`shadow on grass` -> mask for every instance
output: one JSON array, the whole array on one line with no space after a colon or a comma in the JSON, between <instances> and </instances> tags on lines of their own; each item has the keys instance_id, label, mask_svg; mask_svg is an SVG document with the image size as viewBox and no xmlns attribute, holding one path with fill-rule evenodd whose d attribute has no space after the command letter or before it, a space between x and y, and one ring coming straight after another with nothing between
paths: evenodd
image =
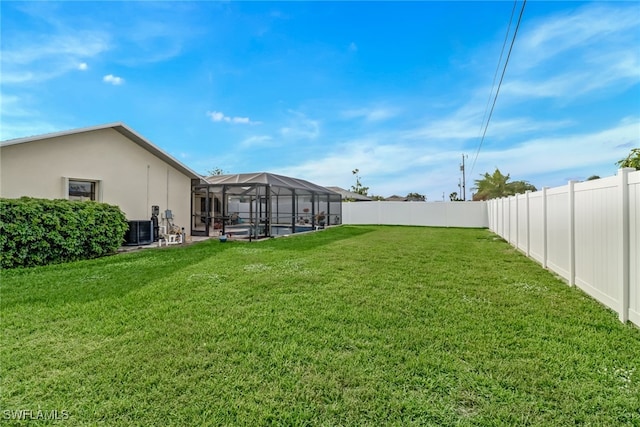
<instances>
[{"instance_id":1,"label":"shadow on grass","mask_svg":"<svg viewBox=\"0 0 640 427\"><path fill-rule=\"evenodd\" d=\"M136 252L115 255L96 259L38 267L14 269L2 271L2 285L0 289L0 307L24 304L41 304L52 306L59 304L82 303L108 298L119 298L130 292L140 289L168 276L175 275L182 270L235 247L246 244L268 245L276 249L300 251L311 250L330 243L363 235L375 230L369 227L355 227L344 226L328 229L321 232L303 234L261 242L248 243L242 242L228 242L223 244L213 239L186 246L157 249L147 249Z\"/></svg>"},{"instance_id":2,"label":"shadow on grass","mask_svg":"<svg viewBox=\"0 0 640 427\"><path fill-rule=\"evenodd\" d=\"M190 266L229 249L234 246L211 240L192 244L188 246L159 249L147 249L136 252L118 254L97 259L38 267L7 270L2 270L2 285L0 289L0 307L22 304L44 304L49 306L68 303L83 303L105 298L118 298L132 291L140 289L168 276L173 275Z\"/></svg>"},{"instance_id":3,"label":"shadow on grass","mask_svg":"<svg viewBox=\"0 0 640 427\"><path fill-rule=\"evenodd\" d=\"M259 242L259 244L267 245L276 249L303 251L312 250L325 245L339 241L356 237L375 231L375 228L364 226L348 226L333 227L317 232L313 232L296 234L284 237L275 238L264 242Z\"/></svg>"}]
</instances>

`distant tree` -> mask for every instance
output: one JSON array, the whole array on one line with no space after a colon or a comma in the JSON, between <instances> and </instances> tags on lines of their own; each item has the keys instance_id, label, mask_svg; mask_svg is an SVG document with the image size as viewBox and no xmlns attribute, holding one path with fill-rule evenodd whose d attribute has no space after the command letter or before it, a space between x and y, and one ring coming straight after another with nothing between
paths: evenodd
<instances>
[{"instance_id":1,"label":"distant tree","mask_svg":"<svg viewBox=\"0 0 640 427\"><path fill-rule=\"evenodd\" d=\"M412 192L413 193L408 193L406 197L409 201L426 201L426 196L421 194Z\"/></svg>"},{"instance_id":2,"label":"distant tree","mask_svg":"<svg viewBox=\"0 0 640 427\"><path fill-rule=\"evenodd\" d=\"M589 177L588 176L587 181L600 179L601 177L597 175L593 175Z\"/></svg>"},{"instance_id":3,"label":"distant tree","mask_svg":"<svg viewBox=\"0 0 640 427\"><path fill-rule=\"evenodd\" d=\"M475 180L475 188L477 191L473 199L476 200L485 200L502 197L507 194L507 182L510 178L509 174L503 175L497 167L493 174L486 173L482 175L483 179Z\"/></svg>"},{"instance_id":4,"label":"distant tree","mask_svg":"<svg viewBox=\"0 0 640 427\"><path fill-rule=\"evenodd\" d=\"M374 201L382 201L386 199L382 196L378 195L373 195L371 196L367 196L369 197Z\"/></svg>"},{"instance_id":5,"label":"distant tree","mask_svg":"<svg viewBox=\"0 0 640 427\"><path fill-rule=\"evenodd\" d=\"M450 197L450 201L462 201L459 197L458 199L458 194L457 192L453 192L448 196Z\"/></svg>"},{"instance_id":6,"label":"distant tree","mask_svg":"<svg viewBox=\"0 0 640 427\"><path fill-rule=\"evenodd\" d=\"M536 191L537 189L535 186L525 181L514 181L507 184L508 190L510 194L507 195L523 194L529 191Z\"/></svg>"},{"instance_id":7,"label":"distant tree","mask_svg":"<svg viewBox=\"0 0 640 427\"><path fill-rule=\"evenodd\" d=\"M223 175L227 173L222 168L216 167L214 168L207 171L207 172L209 176L218 175Z\"/></svg>"},{"instance_id":8,"label":"distant tree","mask_svg":"<svg viewBox=\"0 0 640 427\"><path fill-rule=\"evenodd\" d=\"M356 184L351 187L351 191L362 195L367 196L369 188L362 185L359 174L359 169L355 168L352 172L352 174L356 176Z\"/></svg>"},{"instance_id":9,"label":"distant tree","mask_svg":"<svg viewBox=\"0 0 640 427\"><path fill-rule=\"evenodd\" d=\"M473 200L485 200L513 195L523 193L527 191L535 191L536 187L525 181L518 181L508 182L510 178L510 174L503 175L497 167L493 174L486 173L481 175L483 179L475 180L475 186L476 192L473 196Z\"/></svg>"},{"instance_id":10,"label":"distant tree","mask_svg":"<svg viewBox=\"0 0 640 427\"><path fill-rule=\"evenodd\" d=\"M636 170L640 170L640 148L633 148L627 157L616 162L619 168L627 168L625 167L635 168Z\"/></svg>"}]
</instances>

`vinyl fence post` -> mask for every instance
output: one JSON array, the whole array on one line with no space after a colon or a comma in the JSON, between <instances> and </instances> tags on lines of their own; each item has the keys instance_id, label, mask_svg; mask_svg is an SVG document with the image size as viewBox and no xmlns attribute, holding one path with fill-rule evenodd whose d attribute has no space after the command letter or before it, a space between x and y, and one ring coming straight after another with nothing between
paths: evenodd
<instances>
[{"instance_id":1,"label":"vinyl fence post","mask_svg":"<svg viewBox=\"0 0 640 427\"><path fill-rule=\"evenodd\" d=\"M525 203L526 225L526 253L527 257L530 257L530 235L531 237L530 228L530 195L531 191L527 190L525 194Z\"/></svg>"},{"instance_id":2,"label":"vinyl fence post","mask_svg":"<svg viewBox=\"0 0 640 427\"><path fill-rule=\"evenodd\" d=\"M496 234L501 235L500 231L501 229L501 219L500 217L501 213L500 208L501 210L501 203L500 199L494 199L495 201L494 207L495 211L495 219L496 217L495 230Z\"/></svg>"},{"instance_id":3,"label":"vinyl fence post","mask_svg":"<svg viewBox=\"0 0 640 427\"><path fill-rule=\"evenodd\" d=\"M511 213L511 201L510 197L506 197L507 207L506 209L508 221L505 221L506 225L506 238L507 242L511 244L512 243L511 238L511 220L512 222Z\"/></svg>"},{"instance_id":4,"label":"vinyl fence post","mask_svg":"<svg viewBox=\"0 0 640 427\"><path fill-rule=\"evenodd\" d=\"M489 218L490 230L495 233L495 202L491 200L487 200L486 202L488 207L489 207Z\"/></svg>"},{"instance_id":5,"label":"vinyl fence post","mask_svg":"<svg viewBox=\"0 0 640 427\"><path fill-rule=\"evenodd\" d=\"M497 202L494 198L491 202L492 206L493 222L493 231L497 233L498 217L498 207Z\"/></svg>"},{"instance_id":6,"label":"vinyl fence post","mask_svg":"<svg viewBox=\"0 0 640 427\"><path fill-rule=\"evenodd\" d=\"M516 239L515 243L516 245L516 249L519 249L520 243L520 212L518 209L518 196L517 194L513 197L516 203L516 212L514 220L515 222L516 235Z\"/></svg>"},{"instance_id":7,"label":"vinyl fence post","mask_svg":"<svg viewBox=\"0 0 640 427\"><path fill-rule=\"evenodd\" d=\"M542 187L542 214L543 252L542 257L543 259L542 264L543 268L547 269L548 249L547 222L547 193L548 187Z\"/></svg>"},{"instance_id":8,"label":"vinyl fence post","mask_svg":"<svg viewBox=\"0 0 640 427\"><path fill-rule=\"evenodd\" d=\"M621 238L621 254L619 264L621 279L619 318L621 322L626 323L629 319L630 291L630 218L629 193L628 176L630 172L635 170L632 168L623 168L618 170L619 183L620 206Z\"/></svg>"},{"instance_id":9,"label":"vinyl fence post","mask_svg":"<svg viewBox=\"0 0 640 427\"><path fill-rule=\"evenodd\" d=\"M500 198L500 205L502 221L501 222L501 232L500 234L503 239L507 240L506 234L505 231L505 226L506 220L504 204L505 206L505 200L504 198Z\"/></svg>"},{"instance_id":10,"label":"vinyl fence post","mask_svg":"<svg viewBox=\"0 0 640 427\"><path fill-rule=\"evenodd\" d=\"M568 182L569 200L569 270L569 286L575 286L575 192L574 187L576 181L572 180Z\"/></svg>"}]
</instances>

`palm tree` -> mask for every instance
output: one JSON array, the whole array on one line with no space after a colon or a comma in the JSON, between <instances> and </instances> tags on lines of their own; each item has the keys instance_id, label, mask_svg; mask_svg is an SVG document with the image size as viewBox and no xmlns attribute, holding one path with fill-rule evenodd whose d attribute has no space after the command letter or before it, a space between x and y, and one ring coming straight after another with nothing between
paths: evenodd
<instances>
[{"instance_id":1,"label":"palm tree","mask_svg":"<svg viewBox=\"0 0 640 427\"><path fill-rule=\"evenodd\" d=\"M497 167L493 174L486 173L480 176L484 178L475 181L475 189L477 190L473 197L473 200L485 200L513 195L536 190L535 186L525 181L514 181L509 183L510 175L503 175Z\"/></svg>"},{"instance_id":2,"label":"palm tree","mask_svg":"<svg viewBox=\"0 0 640 427\"><path fill-rule=\"evenodd\" d=\"M351 187L351 191L362 195L367 196L368 194L369 187L367 187L363 186L360 180L359 171L357 168L352 171L352 174L356 176L356 184Z\"/></svg>"},{"instance_id":3,"label":"palm tree","mask_svg":"<svg viewBox=\"0 0 640 427\"><path fill-rule=\"evenodd\" d=\"M483 179L475 180L475 189L477 190L473 197L473 200L486 200L501 197L505 195L507 190L507 182L510 178L510 174L503 175L497 167L493 174L486 173L482 175Z\"/></svg>"},{"instance_id":4,"label":"palm tree","mask_svg":"<svg viewBox=\"0 0 640 427\"><path fill-rule=\"evenodd\" d=\"M536 187L529 183L525 181L514 181L507 184L509 192L510 193L506 195L524 194L528 191L537 191Z\"/></svg>"},{"instance_id":5,"label":"palm tree","mask_svg":"<svg viewBox=\"0 0 640 427\"><path fill-rule=\"evenodd\" d=\"M627 167L634 168L637 170L640 170L640 148L633 148L625 159L622 159L616 163L618 167L623 168Z\"/></svg>"}]
</instances>

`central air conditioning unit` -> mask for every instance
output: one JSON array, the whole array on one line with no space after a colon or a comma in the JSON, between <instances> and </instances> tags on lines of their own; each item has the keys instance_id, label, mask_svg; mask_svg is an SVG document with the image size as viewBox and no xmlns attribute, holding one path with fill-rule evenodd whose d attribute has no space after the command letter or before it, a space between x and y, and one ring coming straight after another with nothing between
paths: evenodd
<instances>
[{"instance_id":1,"label":"central air conditioning unit","mask_svg":"<svg viewBox=\"0 0 640 427\"><path fill-rule=\"evenodd\" d=\"M131 220L133 221L128 221L129 227L125 235L125 245L145 245L153 243L153 224L151 220Z\"/></svg>"}]
</instances>

